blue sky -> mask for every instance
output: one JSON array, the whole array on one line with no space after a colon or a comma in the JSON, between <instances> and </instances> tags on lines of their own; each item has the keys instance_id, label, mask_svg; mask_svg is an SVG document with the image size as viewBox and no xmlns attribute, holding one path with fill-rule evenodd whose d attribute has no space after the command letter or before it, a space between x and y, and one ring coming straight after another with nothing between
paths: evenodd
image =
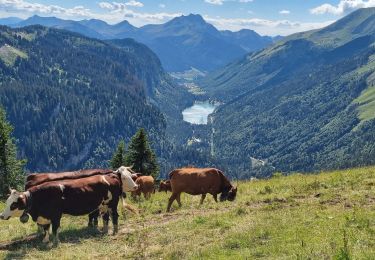
<instances>
[{"instance_id":1,"label":"blue sky","mask_svg":"<svg viewBox=\"0 0 375 260\"><path fill-rule=\"evenodd\" d=\"M135 26L140 26L152 23L163 23L174 17L191 13L200 14L208 21L220 29L238 30L243 28L252 29L263 35L285 35L293 33L322 27L329 24L355 9L375 6L375 0L126 0L108 1L68 0L61 1L51 0L0 0L0 17L15 16L25 18L35 14L43 16L54 16L66 19L78 20L95 18L104 20L110 23L116 23L126 19Z\"/></svg>"}]
</instances>

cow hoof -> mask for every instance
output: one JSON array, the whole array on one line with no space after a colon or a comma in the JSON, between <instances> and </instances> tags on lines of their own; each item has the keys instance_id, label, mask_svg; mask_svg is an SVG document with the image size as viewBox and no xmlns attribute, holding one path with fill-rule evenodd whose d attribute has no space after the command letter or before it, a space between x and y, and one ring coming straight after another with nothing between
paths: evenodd
<instances>
[{"instance_id":1,"label":"cow hoof","mask_svg":"<svg viewBox=\"0 0 375 260\"><path fill-rule=\"evenodd\" d=\"M116 224L113 229L113 235L116 235L118 232L118 227Z\"/></svg>"}]
</instances>

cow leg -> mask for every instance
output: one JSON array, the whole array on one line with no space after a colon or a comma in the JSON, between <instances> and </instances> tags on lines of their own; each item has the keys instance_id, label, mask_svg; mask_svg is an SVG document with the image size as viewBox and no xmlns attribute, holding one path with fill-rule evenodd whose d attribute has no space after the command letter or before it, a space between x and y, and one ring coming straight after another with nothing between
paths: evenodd
<instances>
[{"instance_id":1,"label":"cow leg","mask_svg":"<svg viewBox=\"0 0 375 260\"><path fill-rule=\"evenodd\" d=\"M215 202L218 202L217 198L217 194L213 194L213 199L214 197Z\"/></svg>"},{"instance_id":2,"label":"cow leg","mask_svg":"<svg viewBox=\"0 0 375 260\"><path fill-rule=\"evenodd\" d=\"M113 231L113 235L117 234L118 232L118 219L119 215L117 211L117 208L113 208L112 211L112 215Z\"/></svg>"},{"instance_id":3,"label":"cow leg","mask_svg":"<svg viewBox=\"0 0 375 260\"><path fill-rule=\"evenodd\" d=\"M97 228L98 226L98 220L99 214L99 210L95 210L95 211L89 214L89 218L88 227L93 227Z\"/></svg>"},{"instance_id":4,"label":"cow leg","mask_svg":"<svg viewBox=\"0 0 375 260\"><path fill-rule=\"evenodd\" d=\"M178 203L180 208L182 206L180 197L181 195L181 193L179 193L176 198L176 199Z\"/></svg>"},{"instance_id":5,"label":"cow leg","mask_svg":"<svg viewBox=\"0 0 375 260\"><path fill-rule=\"evenodd\" d=\"M205 198L206 198L206 194L202 194L200 202L200 205L202 205Z\"/></svg>"},{"instance_id":6,"label":"cow leg","mask_svg":"<svg viewBox=\"0 0 375 260\"><path fill-rule=\"evenodd\" d=\"M103 217L103 233L107 234L108 232L109 215L109 214L107 211L103 216L102 219Z\"/></svg>"},{"instance_id":7,"label":"cow leg","mask_svg":"<svg viewBox=\"0 0 375 260\"><path fill-rule=\"evenodd\" d=\"M170 212L170 209L173 202L176 198L178 195L177 193L172 193L171 197L169 199L167 208L167 212Z\"/></svg>"},{"instance_id":8,"label":"cow leg","mask_svg":"<svg viewBox=\"0 0 375 260\"><path fill-rule=\"evenodd\" d=\"M43 228L44 232L44 237L42 241L44 243L48 243L49 241L49 234L50 224L45 224L47 225L39 225Z\"/></svg>"},{"instance_id":9,"label":"cow leg","mask_svg":"<svg viewBox=\"0 0 375 260\"><path fill-rule=\"evenodd\" d=\"M54 237L54 244L58 244L59 243L58 230L60 228L60 224L61 216L52 221L52 233Z\"/></svg>"}]
</instances>

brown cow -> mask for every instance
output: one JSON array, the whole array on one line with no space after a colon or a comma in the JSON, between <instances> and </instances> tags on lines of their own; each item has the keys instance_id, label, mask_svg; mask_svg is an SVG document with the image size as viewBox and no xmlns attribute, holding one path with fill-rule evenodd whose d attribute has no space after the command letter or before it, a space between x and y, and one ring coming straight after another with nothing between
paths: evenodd
<instances>
[{"instance_id":1,"label":"brown cow","mask_svg":"<svg viewBox=\"0 0 375 260\"><path fill-rule=\"evenodd\" d=\"M221 193L220 200L221 201L227 200L232 201L236 198L237 190L224 175L222 171L214 168L184 168L178 169L172 171L169 175L172 190L172 194L169 200L167 209L168 213L174 200L176 200L181 207L180 195L183 192L193 195L202 195L201 199L200 204L202 204L205 198L207 193L211 194L217 203L217 194Z\"/></svg>"},{"instance_id":2,"label":"brown cow","mask_svg":"<svg viewBox=\"0 0 375 260\"><path fill-rule=\"evenodd\" d=\"M170 180L164 180L166 181L161 181L159 186L159 190L158 191L160 192L165 191L166 194L168 190L169 191L172 191Z\"/></svg>"},{"instance_id":3,"label":"brown cow","mask_svg":"<svg viewBox=\"0 0 375 260\"><path fill-rule=\"evenodd\" d=\"M115 171L108 169L83 169L83 170L68 172L46 173L36 173L28 175L26 179L25 190L26 191L33 187L47 182L54 181L66 180L71 179L77 179L99 175L104 175L113 173ZM88 227L97 227L98 223L99 211L95 211L89 214L89 218ZM107 218L105 215L103 219ZM133 172L128 169L131 173ZM125 196L125 192L124 194L123 196Z\"/></svg>"},{"instance_id":4,"label":"brown cow","mask_svg":"<svg viewBox=\"0 0 375 260\"><path fill-rule=\"evenodd\" d=\"M140 173L132 173L131 176L133 180L134 181L138 180L136 179L138 178L143 175Z\"/></svg>"},{"instance_id":5,"label":"brown cow","mask_svg":"<svg viewBox=\"0 0 375 260\"><path fill-rule=\"evenodd\" d=\"M12 217L19 216L27 214L31 215L32 219L44 228L45 233L44 242L49 242L49 228L52 223L52 231L56 242L58 242L58 235L57 231L60 226L60 221L63 214L67 214L75 216L86 215L98 209L101 213L106 214L111 213L114 227L114 234L118 229L118 218L117 207L119 199L125 185L128 191L136 187L129 174L126 178L122 175L112 174L108 175L99 175L78 179L63 180L48 182L32 187L27 192L19 192L12 189L11 194L7 200L6 207L3 213L0 214L0 218L6 220ZM108 227L108 221L104 224Z\"/></svg>"},{"instance_id":6,"label":"brown cow","mask_svg":"<svg viewBox=\"0 0 375 260\"><path fill-rule=\"evenodd\" d=\"M113 170L107 169L83 169L85 170L73 171L69 172L47 173L34 173L27 176L26 179L25 190L27 190L31 187L42 184L43 183L51 181L55 181L69 179L76 179L93 176L96 175L103 175L113 173Z\"/></svg>"},{"instance_id":7,"label":"brown cow","mask_svg":"<svg viewBox=\"0 0 375 260\"><path fill-rule=\"evenodd\" d=\"M154 188L155 183L154 178L151 176L141 176L137 178L135 182L138 186L138 188L137 190L132 192L133 199L134 198L139 197L141 194L142 192L145 198L145 199L149 199L151 197L151 193L154 193L155 191L155 186Z\"/></svg>"}]
</instances>

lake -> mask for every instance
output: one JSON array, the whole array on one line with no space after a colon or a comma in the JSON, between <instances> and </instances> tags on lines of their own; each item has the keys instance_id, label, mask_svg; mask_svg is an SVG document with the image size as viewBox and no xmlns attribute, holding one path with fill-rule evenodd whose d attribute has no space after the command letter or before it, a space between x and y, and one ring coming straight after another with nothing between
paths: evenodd
<instances>
[{"instance_id":1,"label":"lake","mask_svg":"<svg viewBox=\"0 0 375 260\"><path fill-rule=\"evenodd\" d=\"M218 105L212 104L208 101L204 101L206 102L196 102L193 106L186 109L182 112L183 116L183 120L192 124L207 124L208 116L214 111L217 106Z\"/></svg>"}]
</instances>

